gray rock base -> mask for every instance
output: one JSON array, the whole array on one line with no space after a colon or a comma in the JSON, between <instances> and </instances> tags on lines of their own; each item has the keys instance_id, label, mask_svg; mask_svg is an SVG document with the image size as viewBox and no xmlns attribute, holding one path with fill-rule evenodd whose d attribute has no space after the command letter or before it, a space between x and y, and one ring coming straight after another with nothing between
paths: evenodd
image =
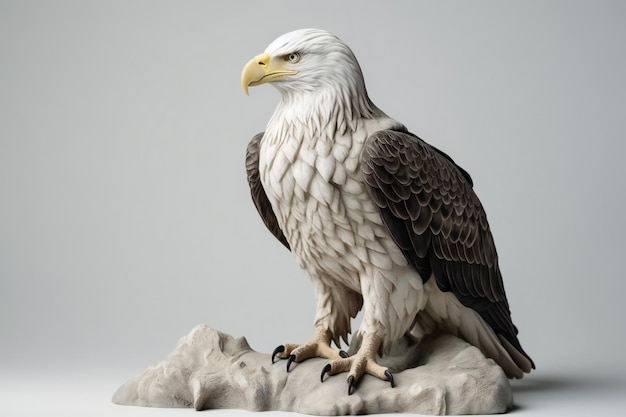
<instances>
[{"instance_id":1,"label":"gray rock base","mask_svg":"<svg viewBox=\"0 0 626 417\"><path fill-rule=\"evenodd\" d=\"M379 363L390 366L394 373L396 387L369 375L364 376L353 395L348 396L345 374L328 377L324 383L319 382L321 371L328 361L324 359L312 359L293 365L290 374L285 371L285 360L272 364L269 354L262 354L252 350L244 338L236 338L205 326L197 326L186 336L181 339L176 349L158 364L131 378L117 390L112 399L116 404L156 407L193 407L197 410L230 408L257 411L277 410L317 415L345 415L401 412L438 415L451 414L484 414L505 413L512 405L512 391L508 380L499 366L490 359L486 359L478 349L451 335L441 334L424 339L419 345L406 340L404 346L398 346ZM418 366L398 372L408 366Z\"/></svg>"}]
</instances>

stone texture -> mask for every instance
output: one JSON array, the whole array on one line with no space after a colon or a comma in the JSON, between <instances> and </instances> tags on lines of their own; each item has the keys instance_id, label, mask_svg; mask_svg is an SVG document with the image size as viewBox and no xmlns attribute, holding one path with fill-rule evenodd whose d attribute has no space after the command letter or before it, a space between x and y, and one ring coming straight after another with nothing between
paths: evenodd
<instances>
[{"instance_id":1,"label":"stone texture","mask_svg":"<svg viewBox=\"0 0 626 417\"><path fill-rule=\"evenodd\" d=\"M131 378L116 391L112 401L117 404L156 407L193 407L197 410L230 408L254 411L280 410L317 415L345 415L401 412L438 415L449 414L490 414L506 412L512 406L512 391L508 380L499 366L490 359L486 359L478 349L451 335L443 334L428 338L417 344L407 339L380 362L392 368L397 386L392 389L388 383L368 375L364 376L353 395L348 396L345 374L328 377L324 383L319 382L321 371L327 361L323 359L312 359L293 365L290 374L285 371L285 360L272 364L269 354L263 354L253 351L244 338L237 338L202 325L194 328L189 335L182 338L175 350L159 363Z\"/></svg>"}]
</instances>

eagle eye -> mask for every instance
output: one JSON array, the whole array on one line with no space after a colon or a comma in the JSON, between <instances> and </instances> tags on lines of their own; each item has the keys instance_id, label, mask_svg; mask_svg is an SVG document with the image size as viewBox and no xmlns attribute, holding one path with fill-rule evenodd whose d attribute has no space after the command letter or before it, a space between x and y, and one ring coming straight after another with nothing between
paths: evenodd
<instances>
[{"instance_id":1,"label":"eagle eye","mask_svg":"<svg viewBox=\"0 0 626 417\"><path fill-rule=\"evenodd\" d=\"M294 52L285 56L285 60L290 63L294 64L299 62L301 57L299 53L298 52Z\"/></svg>"}]
</instances>

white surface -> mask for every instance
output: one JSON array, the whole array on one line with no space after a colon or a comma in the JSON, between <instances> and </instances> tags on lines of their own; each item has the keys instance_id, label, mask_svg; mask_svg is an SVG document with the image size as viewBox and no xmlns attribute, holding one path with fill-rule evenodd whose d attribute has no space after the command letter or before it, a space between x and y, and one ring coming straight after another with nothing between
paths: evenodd
<instances>
[{"instance_id":1,"label":"white surface","mask_svg":"<svg viewBox=\"0 0 626 417\"><path fill-rule=\"evenodd\" d=\"M626 94L625 3L605 1L443 2L273 2L271 8L262 2L65 1L49 2L1 1L0 6L0 375L0 414L46 415L47 403L91 415L114 413L167 413L159 410L121 410L106 403L116 387L129 375L160 359L196 324L205 323L237 336L246 335L254 349L269 352L279 343L304 341L310 337L314 306L312 288L291 257L264 228L250 200L244 173L244 150L249 139L264 128L278 97L270 86L254 88L246 98L238 82L243 65L280 34L300 27L321 27L334 32L351 46L362 65L370 96L380 108L447 153L471 173L492 226L512 312L523 345L539 367L526 381L542 389L516 393L521 415L556 415L558 409L582 414L609 395L605 411L617 408L618 396L584 380L592 368L592 381L626 372L624 319L623 238L626 234L625 155ZM116 382L104 387L98 374L114 371Z\"/></svg>"}]
</instances>

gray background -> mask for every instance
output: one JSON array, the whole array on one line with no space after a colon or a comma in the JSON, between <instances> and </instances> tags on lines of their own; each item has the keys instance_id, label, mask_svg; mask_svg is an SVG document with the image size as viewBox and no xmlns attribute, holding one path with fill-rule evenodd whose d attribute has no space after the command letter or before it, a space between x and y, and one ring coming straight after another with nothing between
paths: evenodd
<instances>
[{"instance_id":1,"label":"gray background","mask_svg":"<svg viewBox=\"0 0 626 417\"><path fill-rule=\"evenodd\" d=\"M625 168L623 163L626 110L626 3L618 1L432 2L290 2L139 1L0 2L0 390L0 409L33 416L33 392L49 401L34 413L68 415L80 405L91 414L166 415L179 412L117 407L107 404L111 394L125 378L161 358L196 324L204 323L237 336L245 335L256 350L268 352L280 343L304 341L311 337L314 303L312 287L288 252L265 230L249 197L244 168L245 147L253 134L262 131L279 97L271 86L254 87L247 98L239 85L242 66L281 33L307 26L329 29L351 46L361 63L371 98L378 106L426 140L446 151L473 176L476 190L486 208L498 248L508 296L523 345L537 363L538 371L515 385L519 414L566 411L574 415L592 394L607 415L626 403L607 393L626 391L612 382L626 371L624 309Z\"/></svg>"}]
</instances>

